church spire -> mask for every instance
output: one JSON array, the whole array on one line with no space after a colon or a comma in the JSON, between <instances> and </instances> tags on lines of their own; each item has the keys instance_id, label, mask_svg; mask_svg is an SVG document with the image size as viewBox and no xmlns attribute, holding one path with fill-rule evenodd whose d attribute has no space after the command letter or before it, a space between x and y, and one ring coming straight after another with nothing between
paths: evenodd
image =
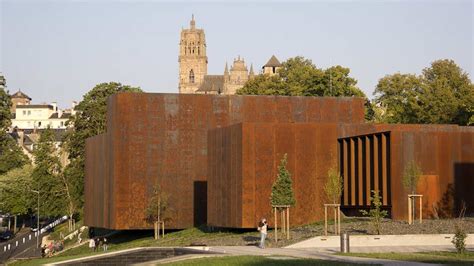
<instances>
[{"instance_id":1,"label":"church spire","mask_svg":"<svg viewBox=\"0 0 474 266\"><path fill-rule=\"evenodd\" d=\"M224 73L224 80L228 80L230 78L229 76L228 65L226 61L226 63Z\"/></svg>"},{"instance_id":2,"label":"church spire","mask_svg":"<svg viewBox=\"0 0 474 266\"><path fill-rule=\"evenodd\" d=\"M253 78L255 74L254 75L253 64L251 64L249 74L249 78Z\"/></svg>"},{"instance_id":3,"label":"church spire","mask_svg":"<svg viewBox=\"0 0 474 266\"><path fill-rule=\"evenodd\" d=\"M190 27L191 29L195 29L195 25L194 14L192 14L192 20L190 22Z\"/></svg>"}]
</instances>

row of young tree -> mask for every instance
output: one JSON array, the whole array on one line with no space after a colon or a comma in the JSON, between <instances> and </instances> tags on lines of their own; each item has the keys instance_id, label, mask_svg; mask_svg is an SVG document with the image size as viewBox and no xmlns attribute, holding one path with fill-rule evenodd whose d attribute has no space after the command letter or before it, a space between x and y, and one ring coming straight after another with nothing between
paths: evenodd
<instances>
[{"instance_id":1,"label":"row of young tree","mask_svg":"<svg viewBox=\"0 0 474 266\"><path fill-rule=\"evenodd\" d=\"M366 98L366 120L375 122L396 123L449 124L470 125L474 124L474 85L469 78L468 74L452 60L445 59L432 62L430 66L422 70L422 75L394 73L380 79L374 91L374 99L370 101L361 89L357 87L357 80L350 76L350 69L340 66L335 66L325 69L318 68L312 61L303 57L293 57L282 63L282 67L278 71L278 75L271 76L267 75L260 75L248 81L237 93L243 95L273 95L296 96L332 96L336 97L345 96L349 97L353 96Z\"/></svg>"}]
</instances>

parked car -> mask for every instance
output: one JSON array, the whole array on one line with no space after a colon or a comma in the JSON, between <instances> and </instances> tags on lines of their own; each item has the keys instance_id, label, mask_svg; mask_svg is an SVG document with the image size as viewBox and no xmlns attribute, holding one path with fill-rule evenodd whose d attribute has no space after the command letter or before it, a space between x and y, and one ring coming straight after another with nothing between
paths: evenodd
<instances>
[{"instance_id":1,"label":"parked car","mask_svg":"<svg viewBox=\"0 0 474 266\"><path fill-rule=\"evenodd\" d=\"M38 229L37 228L37 224L33 224L30 229L32 232L36 232ZM40 227L41 229L41 224Z\"/></svg>"},{"instance_id":2,"label":"parked car","mask_svg":"<svg viewBox=\"0 0 474 266\"><path fill-rule=\"evenodd\" d=\"M14 236L13 232L11 231L3 231L5 232L1 232L0 235L0 240L4 241L12 239Z\"/></svg>"}]
</instances>

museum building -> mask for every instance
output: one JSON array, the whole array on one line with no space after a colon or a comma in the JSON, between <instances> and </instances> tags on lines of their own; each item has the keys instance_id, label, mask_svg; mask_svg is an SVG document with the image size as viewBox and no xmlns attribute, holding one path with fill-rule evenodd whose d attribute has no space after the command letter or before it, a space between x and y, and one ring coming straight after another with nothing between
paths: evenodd
<instances>
[{"instance_id":1,"label":"museum building","mask_svg":"<svg viewBox=\"0 0 474 266\"><path fill-rule=\"evenodd\" d=\"M153 226L146 221L145 212L154 185L158 184L170 195L169 203L174 212L166 228L187 228L204 224L217 227L242 228L254 228L260 218L267 217L273 225L270 201L271 187L277 175L277 167L285 153L288 157L288 169L292 176L296 204L291 210L291 225L309 224L324 218L323 204L328 203L323 189L329 168L337 166L343 178L342 211L348 215L358 214L359 210L370 208L370 190L379 190L384 207L393 219L407 219L407 193L402 184L403 171L412 160L421 167L422 175L416 192L423 195L423 216L454 215L463 201L467 204L468 214L474 213L474 195L471 191L474 186L474 128L454 125L414 125L366 123L364 119L364 99L353 97L306 97L139 93L120 93L109 97L107 109L107 132L86 140L86 162L84 218L86 226L114 229L149 229Z\"/></svg>"}]
</instances>

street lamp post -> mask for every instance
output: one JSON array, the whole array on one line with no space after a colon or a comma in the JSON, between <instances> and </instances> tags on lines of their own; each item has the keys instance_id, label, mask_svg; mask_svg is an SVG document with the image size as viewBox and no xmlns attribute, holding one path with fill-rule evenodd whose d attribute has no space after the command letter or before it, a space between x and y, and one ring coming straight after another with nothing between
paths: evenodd
<instances>
[{"instance_id":1,"label":"street lamp post","mask_svg":"<svg viewBox=\"0 0 474 266\"><path fill-rule=\"evenodd\" d=\"M32 192L37 194L38 195L37 202L37 239L36 248L38 248L39 244L40 228L39 216L40 214L40 192L35 190L31 190Z\"/></svg>"}]
</instances>

